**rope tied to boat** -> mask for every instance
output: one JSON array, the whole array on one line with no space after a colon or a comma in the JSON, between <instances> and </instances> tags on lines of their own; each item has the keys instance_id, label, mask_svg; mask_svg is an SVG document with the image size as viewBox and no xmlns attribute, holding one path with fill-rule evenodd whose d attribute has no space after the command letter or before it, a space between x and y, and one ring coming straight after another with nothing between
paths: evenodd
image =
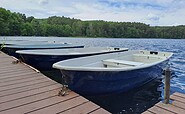
<instances>
[{"instance_id":1,"label":"rope tied to boat","mask_svg":"<svg viewBox=\"0 0 185 114\"><path fill-rule=\"evenodd\" d=\"M61 90L59 91L58 96L64 96L69 95L70 89L69 89L67 84L66 77L63 73L64 72L60 72L62 73L62 83L63 85Z\"/></svg>"},{"instance_id":2,"label":"rope tied to boat","mask_svg":"<svg viewBox=\"0 0 185 114\"><path fill-rule=\"evenodd\" d=\"M68 85L63 85L61 90L59 91L58 96L64 96L69 95L70 89L69 91Z\"/></svg>"}]
</instances>

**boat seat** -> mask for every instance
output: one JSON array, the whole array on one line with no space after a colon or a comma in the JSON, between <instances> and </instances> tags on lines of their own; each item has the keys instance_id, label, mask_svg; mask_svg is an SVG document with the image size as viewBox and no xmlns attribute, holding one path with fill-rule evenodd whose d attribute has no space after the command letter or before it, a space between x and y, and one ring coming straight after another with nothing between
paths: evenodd
<instances>
[{"instance_id":1,"label":"boat seat","mask_svg":"<svg viewBox=\"0 0 185 114\"><path fill-rule=\"evenodd\" d=\"M103 64L106 66L116 66L114 67L119 66L137 66L145 64L141 62L136 62L123 60L109 59L105 59L107 60L103 60Z\"/></svg>"}]
</instances>

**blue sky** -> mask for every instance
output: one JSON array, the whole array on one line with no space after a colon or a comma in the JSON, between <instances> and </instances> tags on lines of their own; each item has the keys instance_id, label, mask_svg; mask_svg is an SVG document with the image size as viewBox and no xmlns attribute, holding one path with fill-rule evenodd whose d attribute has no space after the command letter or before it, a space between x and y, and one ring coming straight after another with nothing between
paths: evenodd
<instances>
[{"instance_id":1,"label":"blue sky","mask_svg":"<svg viewBox=\"0 0 185 114\"><path fill-rule=\"evenodd\" d=\"M13 12L18 12L26 14L26 16L33 16L37 18L46 18L50 16L64 16L72 18L75 18L83 20L100 20L120 22L140 22L152 25L153 26L166 26L181 25L185 25L185 0L0 0L0 7L2 7L7 9Z\"/></svg>"}]
</instances>

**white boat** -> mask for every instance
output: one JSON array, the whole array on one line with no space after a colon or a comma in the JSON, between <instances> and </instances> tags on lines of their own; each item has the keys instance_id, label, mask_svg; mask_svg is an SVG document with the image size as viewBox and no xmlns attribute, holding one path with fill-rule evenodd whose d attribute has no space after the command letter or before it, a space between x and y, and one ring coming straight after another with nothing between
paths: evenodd
<instances>
[{"instance_id":1,"label":"white boat","mask_svg":"<svg viewBox=\"0 0 185 114\"><path fill-rule=\"evenodd\" d=\"M129 49L127 48L123 48L105 47L89 47L87 48L76 48L54 49L46 49L28 50L24 50L16 51L16 53L20 54L21 57L24 62L40 70L50 70L52 69L52 65L56 62L68 59L80 57L94 55L109 53L119 52L123 51L127 51Z\"/></svg>"},{"instance_id":2,"label":"white boat","mask_svg":"<svg viewBox=\"0 0 185 114\"><path fill-rule=\"evenodd\" d=\"M66 60L58 62L54 64L53 63L53 68L60 69L63 76L63 77L69 86L70 89L80 94L87 95L108 94L118 92L124 92L136 87L140 86L160 76L162 76L162 72L163 70L167 65L169 59L172 55L172 53L164 52L158 52L142 50L129 50L129 51L113 53L107 54L84 57Z\"/></svg>"},{"instance_id":3,"label":"white boat","mask_svg":"<svg viewBox=\"0 0 185 114\"><path fill-rule=\"evenodd\" d=\"M22 45L18 44L16 45L17 44L13 45L4 45L3 47L3 51L9 55L13 56L17 58L19 58L19 55L15 52L18 50L29 50L44 49L59 49L74 48L82 48L85 46L83 45L77 45L65 43L42 43L38 44L24 44L26 45L20 44Z\"/></svg>"}]
</instances>

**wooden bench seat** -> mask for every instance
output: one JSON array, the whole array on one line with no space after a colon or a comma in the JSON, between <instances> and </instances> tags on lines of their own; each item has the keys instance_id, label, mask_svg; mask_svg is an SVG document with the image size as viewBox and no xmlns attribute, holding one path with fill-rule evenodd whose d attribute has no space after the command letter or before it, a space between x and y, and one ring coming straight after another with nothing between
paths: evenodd
<instances>
[{"instance_id":1,"label":"wooden bench seat","mask_svg":"<svg viewBox=\"0 0 185 114\"><path fill-rule=\"evenodd\" d=\"M122 65L127 66L137 66L145 64L141 62L128 61L124 60L123 60L109 59L105 59L107 60L103 60L103 64L106 66L124 66Z\"/></svg>"}]
</instances>

